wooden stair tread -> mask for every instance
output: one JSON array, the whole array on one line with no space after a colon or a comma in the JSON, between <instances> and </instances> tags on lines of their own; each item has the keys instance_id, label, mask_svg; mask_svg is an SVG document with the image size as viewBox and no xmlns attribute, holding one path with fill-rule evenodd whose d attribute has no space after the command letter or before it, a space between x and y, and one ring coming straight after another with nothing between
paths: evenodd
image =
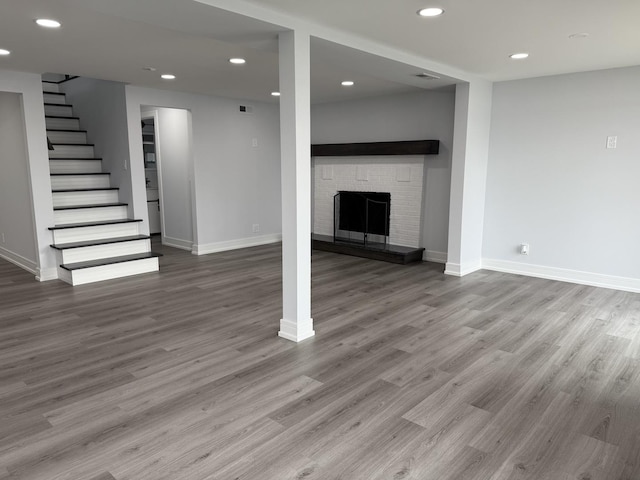
<instances>
[{"instance_id":1,"label":"wooden stair tread","mask_svg":"<svg viewBox=\"0 0 640 480\"><path fill-rule=\"evenodd\" d=\"M89 146L94 147L95 145L96 144L92 144L86 143L87 144L69 143L52 143L53 146L80 146L84 147Z\"/></svg>"},{"instance_id":2,"label":"wooden stair tread","mask_svg":"<svg viewBox=\"0 0 640 480\"><path fill-rule=\"evenodd\" d=\"M53 249L61 250L77 248L91 246L103 245L128 242L129 241L151 239L150 235L133 235L135 236L130 236L109 238L94 240L76 242L72 242L61 244L54 244L50 245Z\"/></svg>"},{"instance_id":3,"label":"wooden stair tread","mask_svg":"<svg viewBox=\"0 0 640 480\"><path fill-rule=\"evenodd\" d=\"M102 158L100 157L63 157L65 158L59 157L55 157L53 158L49 158L50 161L69 160L100 160L101 162Z\"/></svg>"},{"instance_id":4,"label":"wooden stair tread","mask_svg":"<svg viewBox=\"0 0 640 480\"><path fill-rule=\"evenodd\" d=\"M127 203L116 202L114 203L96 204L76 205L64 206L60 206L54 207L54 211L66 210L81 209L96 208L100 208L120 206L127 206Z\"/></svg>"},{"instance_id":5,"label":"wooden stair tread","mask_svg":"<svg viewBox=\"0 0 640 480\"><path fill-rule=\"evenodd\" d=\"M78 173L75 172L71 173L51 173L50 176L79 176L106 175L110 175L110 173L108 172L87 173Z\"/></svg>"},{"instance_id":6,"label":"wooden stair tread","mask_svg":"<svg viewBox=\"0 0 640 480\"><path fill-rule=\"evenodd\" d=\"M73 106L69 104L61 104L44 102L44 105L47 106L56 106L67 107L71 108ZM55 92L47 92L45 93L50 93L55 94Z\"/></svg>"},{"instance_id":7,"label":"wooden stair tread","mask_svg":"<svg viewBox=\"0 0 640 480\"><path fill-rule=\"evenodd\" d=\"M52 192L55 193L60 193L77 192L81 192L104 191L116 191L120 189L117 187L93 187L89 188L75 188L53 189Z\"/></svg>"},{"instance_id":8,"label":"wooden stair tread","mask_svg":"<svg viewBox=\"0 0 640 480\"><path fill-rule=\"evenodd\" d=\"M116 257L105 258L97 260L88 261L69 264L63 264L59 266L66 270L70 271L102 266L139 260L161 257L162 254L150 252L140 254L128 255Z\"/></svg>"},{"instance_id":9,"label":"wooden stair tread","mask_svg":"<svg viewBox=\"0 0 640 480\"><path fill-rule=\"evenodd\" d=\"M79 120L79 117L75 116L65 116L49 115L45 115L45 119L48 118L67 119ZM54 105L59 105L57 104L51 104Z\"/></svg>"},{"instance_id":10,"label":"wooden stair tread","mask_svg":"<svg viewBox=\"0 0 640 480\"><path fill-rule=\"evenodd\" d=\"M87 130L77 129L79 130L63 129L55 129L49 128L45 130L48 132L57 132L76 133L87 133ZM68 117L61 117L64 118L70 118Z\"/></svg>"},{"instance_id":11,"label":"wooden stair tread","mask_svg":"<svg viewBox=\"0 0 640 480\"><path fill-rule=\"evenodd\" d=\"M119 219L99 221L87 222L74 223L68 224L60 224L53 227L48 227L49 230L56 230L74 228L90 227L95 226L113 225L118 224L131 223L142 222L142 219L132 219L129 218L125 219Z\"/></svg>"}]
</instances>

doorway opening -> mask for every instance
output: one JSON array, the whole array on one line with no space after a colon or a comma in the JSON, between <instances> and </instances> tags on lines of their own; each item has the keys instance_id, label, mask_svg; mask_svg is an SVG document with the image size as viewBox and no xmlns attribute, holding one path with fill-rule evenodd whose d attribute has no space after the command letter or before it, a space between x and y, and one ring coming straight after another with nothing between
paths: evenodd
<instances>
[{"instance_id":1,"label":"doorway opening","mask_svg":"<svg viewBox=\"0 0 640 480\"><path fill-rule=\"evenodd\" d=\"M192 251L195 239L195 222L193 218L194 208L191 111L180 109L151 106L142 106L141 111L143 156L145 176L145 186L150 234L160 234L162 245Z\"/></svg>"}]
</instances>

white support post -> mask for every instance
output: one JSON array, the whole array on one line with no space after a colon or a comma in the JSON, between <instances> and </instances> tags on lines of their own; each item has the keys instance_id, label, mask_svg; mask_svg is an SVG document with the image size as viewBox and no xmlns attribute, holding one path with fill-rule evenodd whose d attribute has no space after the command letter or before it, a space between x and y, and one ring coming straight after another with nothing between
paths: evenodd
<instances>
[{"instance_id":1,"label":"white support post","mask_svg":"<svg viewBox=\"0 0 640 480\"><path fill-rule=\"evenodd\" d=\"M311 226L310 214L311 210L310 175L311 169L310 146L310 38L308 34L300 31L289 31L280 34L279 41L281 168L283 255L282 267L283 285L283 317L280 322L279 336L297 342L304 340L315 335L311 313Z\"/></svg>"},{"instance_id":2,"label":"white support post","mask_svg":"<svg viewBox=\"0 0 640 480\"><path fill-rule=\"evenodd\" d=\"M482 268L482 249L485 199L492 100L492 83L485 81L475 81L469 84L458 84L456 88L456 97L452 162L448 247L448 258L445 269L445 275L463 276Z\"/></svg>"}]
</instances>

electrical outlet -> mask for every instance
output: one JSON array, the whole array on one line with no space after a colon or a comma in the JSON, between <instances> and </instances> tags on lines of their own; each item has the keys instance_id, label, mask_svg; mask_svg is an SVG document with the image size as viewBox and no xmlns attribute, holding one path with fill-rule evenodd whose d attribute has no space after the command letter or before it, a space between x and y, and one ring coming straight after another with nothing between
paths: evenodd
<instances>
[{"instance_id":1,"label":"electrical outlet","mask_svg":"<svg viewBox=\"0 0 640 480\"><path fill-rule=\"evenodd\" d=\"M252 147L258 147L258 139L256 138L252 138Z\"/></svg>"},{"instance_id":2,"label":"electrical outlet","mask_svg":"<svg viewBox=\"0 0 640 480\"><path fill-rule=\"evenodd\" d=\"M260 232L260 228L259 224L253 224L252 229L253 233L258 233Z\"/></svg>"},{"instance_id":3,"label":"electrical outlet","mask_svg":"<svg viewBox=\"0 0 640 480\"><path fill-rule=\"evenodd\" d=\"M4 245L5 241L5 234L3 233L0 234L1 240L1 241Z\"/></svg>"},{"instance_id":4,"label":"electrical outlet","mask_svg":"<svg viewBox=\"0 0 640 480\"><path fill-rule=\"evenodd\" d=\"M607 149L615 149L617 146L617 136L608 136L607 139Z\"/></svg>"},{"instance_id":5,"label":"electrical outlet","mask_svg":"<svg viewBox=\"0 0 640 480\"><path fill-rule=\"evenodd\" d=\"M529 244L525 243L522 243L520 246L520 254L523 255L529 255Z\"/></svg>"}]
</instances>

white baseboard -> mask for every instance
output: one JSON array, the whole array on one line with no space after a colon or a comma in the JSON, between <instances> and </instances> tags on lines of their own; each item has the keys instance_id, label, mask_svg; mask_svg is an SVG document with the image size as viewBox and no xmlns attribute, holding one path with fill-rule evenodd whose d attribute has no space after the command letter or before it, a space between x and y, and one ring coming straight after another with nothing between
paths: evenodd
<instances>
[{"instance_id":1,"label":"white baseboard","mask_svg":"<svg viewBox=\"0 0 640 480\"><path fill-rule=\"evenodd\" d=\"M32 261L3 247L0 247L0 257L21 268L35 275L39 274L36 262Z\"/></svg>"},{"instance_id":2,"label":"white baseboard","mask_svg":"<svg viewBox=\"0 0 640 480\"><path fill-rule=\"evenodd\" d=\"M479 270L483 267L480 261L471 263L463 264L448 262L445 265L445 274L455 276L461 277L469 274Z\"/></svg>"},{"instance_id":3,"label":"white baseboard","mask_svg":"<svg viewBox=\"0 0 640 480\"><path fill-rule=\"evenodd\" d=\"M41 282L55 280L59 278L58 273L58 269L55 267L51 268L38 269L38 271L36 274L36 280Z\"/></svg>"},{"instance_id":4,"label":"white baseboard","mask_svg":"<svg viewBox=\"0 0 640 480\"><path fill-rule=\"evenodd\" d=\"M423 261L435 262L436 263L447 264L447 252L443 252L428 250L423 251Z\"/></svg>"},{"instance_id":5,"label":"white baseboard","mask_svg":"<svg viewBox=\"0 0 640 480\"><path fill-rule=\"evenodd\" d=\"M482 264L482 268L489 270L535 277L593 286L613 289L637 293L640 293L640 279L634 278L613 276L595 273L552 267L500 260L490 259L483 259Z\"/></svg>"},{"instance_id":6,"label":"white baseboard","mask_svg":"<svg viewBox=\"0 0 640 480\"><path fill-rule=\"evenodd\" d=\"M306 321L302 322L302 326L297 322L285 319L280 319L280 331L278 332L278 336L294 342L300 342L314 336L315 332L313 329L313 319L310 318Z\"/></svg>"},{"instance_id":7,"label":"white baseboard","mask_svg":"<svg viewBox=\"0 0 640 480\"><path fill-rule=\"evenodd\" d=\"M161 241L163 245L188 251L192 251L193 246L192 242L188 240L178 239L170 237L162 236Z\"/></svg>"},{"instance_id":8,"label":"white baseboard","mask_svg":"<svg viewBox=\"0 0 640 480\"><path fill-rule=\"evenodd\" d=\"M200 255L238 249L275 243L282 241L282 234L271 234L254 237L233 240L213 243L200 245L193 245L192 253L196 255Z\"/></svg>"}]
</instances>

